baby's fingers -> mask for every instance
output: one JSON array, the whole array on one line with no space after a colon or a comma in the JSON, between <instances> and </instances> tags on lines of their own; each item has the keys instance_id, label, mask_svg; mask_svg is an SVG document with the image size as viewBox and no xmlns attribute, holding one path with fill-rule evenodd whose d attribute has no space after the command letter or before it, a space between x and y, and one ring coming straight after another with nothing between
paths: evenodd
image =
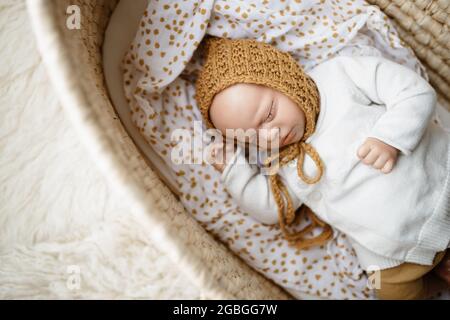
<instances>
[{"instance_id":1,"label":"baby's fingers","mask_svg":"<svg viewBox=\"0 0 450 320\"><path fill-rule=\"evenodd\" d=\"M376 169L380 170L384 173L389 173L393 168L395 164L397 156L396 149L391 146L384 143L374 138L367 138L366 142L360 146L357 152L358 156L364 164L371 166Z\"/></svg>"},{"instance_id":2,"label":"baby's fingers","mask_svg":"<svg viewBox=\"0 0 450 320\"><path fill-rule=\"evenodd\" d=\"M367 165L373 165L378 158L380 154L379 153L379 152L373 149L362 159L362 162Z\"/></svg>"},{"instance_id":3,"label":"baby's fingers","mask_svg":"<svg viewBox=\"0 0 450 320\"><path fill-rule=\"evenodd\" d=\"M372 166L376 169L382 169L385 165L389 159L389 155L385 154L382 153L376 160L373 164Z\"/></svg>"},{"instance_id":4,"label":"baby's fingers","mask_svg":"<svg viewBox=\"0 0 450 320\"><path fill-rule=\"evenodd\" d=\"M386 174L391 172L393 168L394 164L394 160L393 159L389 159L385 164L381 170L381 172L385 173Z\"/></svg>"},{"instance_id":5,"label":"baby's fingers","mask_svg":"<svg viewBox=\"0 0 450 320\"><path fill-rule=\"evenodd\" d=\"M368 143L364 143L364 144L360 146L357 152L357 154L360 159L364 159L369 153L371 149L370 145Z\"/></svg>"}]
</instances>

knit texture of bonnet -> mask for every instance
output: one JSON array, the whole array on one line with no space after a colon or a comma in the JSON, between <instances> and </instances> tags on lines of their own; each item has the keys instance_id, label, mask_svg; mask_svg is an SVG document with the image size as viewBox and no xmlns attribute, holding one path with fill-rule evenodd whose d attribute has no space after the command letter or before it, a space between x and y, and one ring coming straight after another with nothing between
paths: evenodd
<instances>
[{"instance_id":1,"label":"knit texture of bonnet","mask_svg":"<svg viewBox=\"0 0 450 320\"><path fill-rule=\"evenodd\" d=\"M239 83L250 83L266 86L279 91L293 100L304 113L306 121L304 135L300 141L281 148L279 154L276 154L279 168L298 157L297 172L300 178L307 184L313 184L320 180L324 169L322 161L314 148L309 144L305 142L314 132L317 118L320 110L320 96L315 83L289 54L281 51L268 44L249 39L229 39L212 37L205 39L204 45L205 63L197 79L195 98L199 108L208 128L215 128L208 113L215 95L226 88ZM331 237L332 231L330 227L313 214L311 210L303 204L299 210L299 214L296 216L289 193L277 174L271 174L269 178L271 189L278 207L278 214L280 227L285 237L290 243L300 249L324 243ZM303 167L305 153L309 155L316 165L318 173L315 177L309 177L304 174ZM307 215L311 221L309 225L298 232L288 231L287 226L299 221L302 215ZM304 236L318 226L324 229L320 235L313 238ZM274 157L266 160L265 165L269 167Z\"/></svg>"}]
</instances>

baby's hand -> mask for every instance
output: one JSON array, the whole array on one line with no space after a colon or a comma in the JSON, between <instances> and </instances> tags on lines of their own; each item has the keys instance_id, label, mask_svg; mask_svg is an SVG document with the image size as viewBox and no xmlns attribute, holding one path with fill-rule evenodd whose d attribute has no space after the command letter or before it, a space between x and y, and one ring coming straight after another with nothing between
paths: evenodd
<instances>
[{"instance_id":1,"label":"baby's hand","mask_svg":"<svg viewBox=\"0 0 450 320\"><path fill-rule=\"evenodd\" d=\"M376 169L381 169L381 173L382 172L386 174L392 171L397 159L399 150L375 138L369 137L358 149L357 154L364 164L370 165Z\"/></svg>"},{"instance_id":2,"label":"baby's hand","mask_svg":"<svg viewBox=\"0 0 450 320\"><path fill-rule=\"evenodd\" d=\"M229 160L231 159L234 154L235 150L234 145L233 143L225 143L223 144L213 144L210 146L208 162L213 165L215 169L221 172L223 172L224 169Z\"/></svg>"}]
</instances>

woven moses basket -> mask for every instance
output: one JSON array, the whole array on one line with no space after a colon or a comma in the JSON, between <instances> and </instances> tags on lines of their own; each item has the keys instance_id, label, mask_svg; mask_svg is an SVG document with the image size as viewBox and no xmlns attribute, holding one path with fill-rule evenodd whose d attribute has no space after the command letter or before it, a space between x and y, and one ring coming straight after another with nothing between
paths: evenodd
<instances>
[{"instance_id":1,"label":"woven moses basket","mask_svg":"<svg viewBox=\"0 0 450 320\"><path fill-rule=\"evenodd\" d=\"M185 210L175 195L163 182L142 155L126 132L111 103L106 90L102 67L101 50L105 29L118 0L29 0L29 9L32 21L46 66L63 105L82 139L113 185L125 194L129 202L130 209L144 215L148 221L149 231L157 237L172 260L191 276L191 280L201 289L204 298L225 299L287 299L292 298L285 291L252 269L200 226ZM441 103L449 109L450 93L450 43L449 24L450 0L370 0L371 4L376 4L393 19L403 40L410 45L427 68L431 83L438 92ZM66 27L66 7L74 4L80 6L83 16L81 30L72 31Z\"/></svg>"}]
</instances>

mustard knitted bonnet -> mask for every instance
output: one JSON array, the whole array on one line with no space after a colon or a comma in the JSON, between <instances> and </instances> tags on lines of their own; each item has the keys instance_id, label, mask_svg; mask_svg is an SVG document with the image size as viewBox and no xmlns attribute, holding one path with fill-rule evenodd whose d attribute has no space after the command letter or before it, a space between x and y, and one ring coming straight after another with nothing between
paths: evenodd
<instances>
[{"instance_id":1,"label":"mustard knitted bonnet","mask_svg":"<svg viewBox=\"0 0 450 320\"><path fill-rule=\"evenodd\" d=\"M298 157L297 172L299 176L305 183L312 184L320 180L324 170L322 162L315 149L305 141L314 133L316 122L320 109L320 98L318 90L313 80L307 75L290 54L283 52L268 44L249 39L230 39L212 37L205 39L204 47L205 62L196 82L196 91L195 98L208 128L215 128L209 116L209 112L214 96L221 91L237 83L249 83L267 86L284 94L294 101L304 113L306 121L304 135L299 142L282 147L277 155L280 168ZM278 209L280 227L288 241L299 248L303 248L323 243L330 238L332 232L330 227L316 217L306 206L302 206L297 217L292 205L292 201L286 188L277 174L271 174L269 178L271 187ZM298 232L290 232L286 226L291 224L304 214L308 215L312 224ZM315 177L309 177L304 174L303 167L305 153L309 155L316 165L318 173ZM313 238L308 238L304 236L317 226L323 227L323 231L320 235ZM270 165L272 158L267 160L266 165Z\"/></svg>"}]
</instances>

